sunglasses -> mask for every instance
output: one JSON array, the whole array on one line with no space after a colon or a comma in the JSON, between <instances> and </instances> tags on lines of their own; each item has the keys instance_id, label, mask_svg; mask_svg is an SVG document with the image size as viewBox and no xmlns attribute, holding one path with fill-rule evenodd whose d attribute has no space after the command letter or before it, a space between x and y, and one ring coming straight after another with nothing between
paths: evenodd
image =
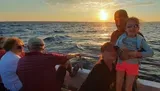
<instances>
[{"instance_id":1,"label":"sunglasses","mask_svg":"<svg viewBox=\"0 0 160 91\"><path fill-rule=\"evenodd\" d=\"M24 47L24 45L19 45L18 44L17 49L23 49Z\"/></svg>"},{"instance_id":2,"label":"sunglasses","mask_svg":"<svg viewBox=\"0 0 160 91\"><path fill-rule=\"evenodd\" d=\"M137 24L133 25L128 25L127 28L138 28L140 26Z\"/></svg>"}]
</instances>

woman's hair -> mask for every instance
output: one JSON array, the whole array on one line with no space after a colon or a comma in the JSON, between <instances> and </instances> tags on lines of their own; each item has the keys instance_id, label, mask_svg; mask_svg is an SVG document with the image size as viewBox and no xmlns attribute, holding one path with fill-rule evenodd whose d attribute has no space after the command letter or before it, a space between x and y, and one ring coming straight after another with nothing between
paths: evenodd
<instances>
[{"instance_id":1,"label":"woman's hair","mask_svg":"<svg viewBox=\"0 0 160 91\"><path fill-rule=\"evenodd\" d=\"M130 17L127 19L127 23L129 21L133 21L139 25L140 24L140 20L136 17Z\"/></svg>"},{"instance_id":2,"label":"woman's hair","mask_svg":"<svg viewBox=\"0 0 160 91\"><path fill-rule=\"evenodd\" d=\"M6 39L5 37L0 37L0 49L3 49L4 43Z\"/></svg>"},{"instance_id":3,"label":"woman's hair","mask_svg":"<svg viewBox=\"0 0 160 91\"><path fill-rule=\"evenodd\" d=\"M109 52L116 51L116 48L113 43L109 42L104 43L101 47L101 52L108 51Z\"/></svg>"},{"instance_id":4,"label":"woman's hair","mask_svg":"<svg viewBox=\"0 0 160 91\"><path fill-rule=\"evenodd\" d=\"M19 44L24 44L22 40L16 37L11 37L13 38L8 38L5 42L3 47L5 50L6 51L10 51L16 43Z\"/></svg>"},{"instance_id":5,"label":"woman's hair","mask_svg":"<svg viewBox=\"0 0 160 91\"><path fill-rule=\"evenodd\" d=\"M108 42L104 43L101 47L101 53L105 52L103 51L113 52L117 52L117 48L118 47L114 46L114 44L110 42ZM97 64L101 63L102 59L102 54L99 59L96 63Z\"/></svg>"}]
</instances>

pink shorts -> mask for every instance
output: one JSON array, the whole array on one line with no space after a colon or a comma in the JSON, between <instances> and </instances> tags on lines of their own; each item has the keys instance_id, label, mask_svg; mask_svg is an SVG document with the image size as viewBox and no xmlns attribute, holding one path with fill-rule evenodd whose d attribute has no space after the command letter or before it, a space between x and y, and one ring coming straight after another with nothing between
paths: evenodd
<instances>
[{"instance_id":1,"label":"pink shorts","mask_svg":"<svg viewBox=\"0 0 160 91\"><path fill-rule=\"evenodd\" d=\"M125 61L121 62L123 63L117 63L116 68L117 71L124 71L128 74L126 75L138 75L139 68L139 64L132 64L128 63Z\"/></svg>"}]
</instances>

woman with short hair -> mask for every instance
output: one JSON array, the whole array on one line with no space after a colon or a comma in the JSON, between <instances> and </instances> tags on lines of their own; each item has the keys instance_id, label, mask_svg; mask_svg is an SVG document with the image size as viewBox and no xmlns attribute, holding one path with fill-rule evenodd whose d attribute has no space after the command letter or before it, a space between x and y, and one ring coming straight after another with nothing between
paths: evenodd
<instances>
[{"instance_id":1,"label":"woman with short hair","mask_svg":"<svg viewBox=\"0 0 160 91\"><path fill-rule=\"evenodd\" d=\"M21 53L23 52L23 48L24 44L22 40L16 37L11 37L13 38L8 38L5 42L3 48L5 49L6 53L4 55L1 59L0 64L0 73L2 80L3 83L6 88L10 91L19 91L21 89L22 85L22 84L18 77L16 73L18 61L19 61Z\"/></svg>"},{"instance_id":2,"label":"woman with short hair","mask_svg":"<svg viewBox=\"0 0 160 91\"><path fill-rule=\"evenodd\" d=\"M6 39L5 37L0 37L0 60L1 58L5 53L5 51L3 47L4 45L4 43Z\"/></svg>"}]
</instances>

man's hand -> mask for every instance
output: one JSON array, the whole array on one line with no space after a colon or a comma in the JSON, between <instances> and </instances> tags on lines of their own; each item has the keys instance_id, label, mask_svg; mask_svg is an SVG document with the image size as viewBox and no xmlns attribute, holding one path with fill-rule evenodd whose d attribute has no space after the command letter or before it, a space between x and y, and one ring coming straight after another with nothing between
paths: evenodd
<instances>
[{"instance_id":1,"label":"man's hand","mask_svg":"<svg viewBox=\"0 0 160 91\"><path fill-rule=\"evenodd\" d=\"M128 54L130 58L141 58L142 56L141 52L135 51L130 51Z\"/></svg>"},{"instance_id":2,"label":"man's hand","mask_svg":"<svg viewBox=\"0 0 160 91\"><path fill-rule=\"evenodd\" d=\"M124 61L129 59L129 54L128 56L129 50L126 48L122 48L120 49L119 50L119 56L121 60L125 60Z\"/></svg>"},{"instance_id":3,"label":"man's hand","mask_svg":"<svg viewBox=\"0 0 160 91\"><path fill-rule=\"evenodd\" d=\"M77 57L78 57L82 56L78 53L71 53L67 54L67 56L68 60L69 59Z\"/></svg>"}]
</instances>

